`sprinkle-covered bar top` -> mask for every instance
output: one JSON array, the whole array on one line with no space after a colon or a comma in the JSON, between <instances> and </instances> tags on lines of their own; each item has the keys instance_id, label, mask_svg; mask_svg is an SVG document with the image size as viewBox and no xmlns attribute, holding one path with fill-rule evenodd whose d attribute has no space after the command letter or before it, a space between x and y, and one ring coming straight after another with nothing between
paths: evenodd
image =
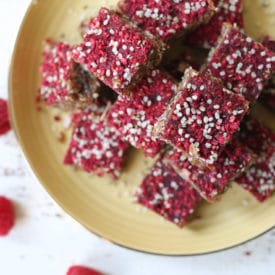
<instances>
[{"instance_id":1,"label":"sprinkle-covered bar top","mask_svg":"<svg viewBox=\"0 0 275 275\"><path fill-rule=\"evenodd\" d=\"M90 112L85 112L74 115L73 120L75 124L70 144L64 160L64 164L73 165L82 169L89 173L93 173L102 176L105 174L112 174L115 179L120 175L120 171L123 163L124 154L128 147L128 142L125 142L115 128L109 127L104 120L95 122Z\"/></svg>"},{"instance_id":2,"label":"sprinkle-covered bar top","mask_svg":"<svg viewBox=\"0 0 275 275\"><path fill-rule=\"evenodd\" d=\"M94 75L87 71L85 71L81 65L73 61L71 52L72 48L69 44L62 42L55 42L47 39L43 53L43 61L40 69L42 77L40 92L42 97L47 105L52 105L66 109L77 108L84 108L91 105L100 106L100 99L99 101L101 85Z\"/></svg>"},{"instance_id":3,"label":"sprinkle-covered bar top","mask_svg":"<svg viewBox=\"0 0 275 275\"><path fill-rule=\"evenodd\" d=\"M183 34L188 30L208 20L213 14L215 10L213 3L209 0L173 0L169 1L165 0L154 0L150 1L146 0L120 0L118 5L119 9L142 29L148 31L162 40L165 41Z\"/></svg>"},{"instance_id":4,"label":"sprinkle-covered bar top","mask_svg":"<svg viewBox=\"0 0 275 275\"><path fill-rule=\"evenodd\" d=\"M261 202L265 201L275 190L275 133L274 133L263 125L253 117L249 117L242 125L240 133L240 137L245 143L257 156L255 164L254 164L243 173L236 181L244 188L250 192Z\"/></svg>"},{"instance_id":5,"label":"sprinkle-covered bar top","mask_svg":"<svg viewBox=\"0 0 275 275\"><path fill-rule=\"evenodd\" d=\"M226 22L238 26L241 30L243 27L243 7L242 0L217 0L213 3L217 6L217 11L210 20L206 23L201 25L188 36L188 42L193 45L200 46L206 48L210 48L216 45L216 43L221 32L223 23Z\"/></svg>"},{"instance_id":6,"label":"sprinkle-covered bar top","mask_svg":"<svg viewBox=\"0 0 275 275\"><path fill-rule=\"evenodd\" d=\"M164 143L157 138L153 136L152 131L155 124L160 116L164 111L170 100L174 94L176 87L173 78L159 70L151 70L146 77L143 78L136 86L131 97L120 96L114 105L109 110L107 116L107 120L110 125L118 129L123 137L133 146L143 150L146 156L153 157L158 153L164 144Z\"/></svg>"},{"instance_id":7,"label":"sprinkle-covered bar top","mask_svg":"<svg viewBox=\"0 0 275 275\"><path fill-rule=\"evenodd\" d=\"M254 41L238 29L228 24L224 24L221 37L220 37L217 45L210 53L208 63L206 70L212 74L213 76L221 79L226 87L236 93L244 96L249 101L254 102L258 97L271 76L275 66L275 57L273 52L271 52L260 43Z\"/></svg>"},{"instance_id":8,"label":"sprinkle-covered bar top","mask_svg":"<svg viewBox=\"0 0 275 275\"><path fill-rule=\"evenodd\" d=\"M132 87L146 74L147 69L155 66L160 62L162 55L163 45L150 35L143 33L134 25L129 21L117 13L106 8L101 8L97 16L90 21L88 29L84 35L84 41L73 49L73 58L84 66L98 77L103 82L119 94L126 94L130 92Z\"/></svg>"},{"instance_id":9,"label":"sprinkle-covered bar top","mask_svg":"<svg viewBox=\"0 0 275 275\"><path fill-rule=\"evenodd\" d=\"M138 203L152 210L173 223L182 228L187 222L189 222L194 212L198 207L201 201L201 198L197 191L191 187L191 185L180 177L171 166L166 165L160 160L158 160L143 181L136 194Z\"/></svg>"},{"instance_id":10,"label":"sprinkle-covered bar top","mask_svg":"<svg viewBox=\"0 0 275 275\"><path fill-rule=\"evenodd\" d=\"M228 189L229 183L247 168L254 160L254 156L248 148L234 141L227 145L219 157L210 168L202 168L192 164L193 161L182 155L182 152L176 149L172 149L165 154L164 161L172 166L182 178L189 182L199 193L206 200L211 202L215 200Z\"/></svg>"},{"instance_id":11,"label":"sprinkle-covered bar top","mask_svg":"<svg viewBox=\"0 0 275 275\"><path fill-rule=\"evenodd\" d=\"M178 91L156 125L154 130L155 134L165 141L182 151L200 165L211 165L217 160L219 155L227 143L231 141L233 136L239 128L240 123L248 109L248 102L241 96L232 93L224 88L222 84L217 80L206 74L199 73L190 68L186 70L182 83L178 86Z\"/></svg>"}]
</instances>

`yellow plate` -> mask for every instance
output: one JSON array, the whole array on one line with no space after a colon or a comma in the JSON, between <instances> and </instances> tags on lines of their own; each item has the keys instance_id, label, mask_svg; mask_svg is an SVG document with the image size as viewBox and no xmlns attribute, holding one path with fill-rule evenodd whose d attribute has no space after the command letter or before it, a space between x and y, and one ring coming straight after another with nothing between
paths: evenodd
<instances>
[{"instance_id":1,"label":"yellow plate","mask_svg":"<svg viewBox=\"0 0 275 275\"><path fill-rule=\"evenodd\" d=\"M183 229L179 229L175 226L163 220L158 216L136 205L131 202L131 194L133 190L140 182L149 164L145 162L140 153L136 154L129 160L122 178L118 183L113 183L110 178L97 178L61 165L66 146L58 142L56 137L58 132L53 121L54 110L46 110L44 107L42 112L37 112L34 98L38 87L39 79L39 65L41 56L42 42L46 37L61 39L74 43L80 40L77 30L80 20L92 14L102 5L112 5L115 1L71 0L44 0L33 2L26 15L18 37L11 66L9 83L10 87L10 103L13 125L26 157L36 175L53 198L73 217L91 231L117 244L142 251L170 255L187 255L211 252L230 247L241 243L255 237L275 226L275 197L262 204L257 203L254 198L237 186L233 186L220 202L210 205L204 205L199 212L201 219L196 220ZM274 15L269 12L275 8L275 1L268 1L273 3L272 7L261 7L258 0L246 0L246 30L257 39L263 32L275 36ZM266 113L270 121L272 117L274 126L274 117Z\"/></svg>"}]
</instances>

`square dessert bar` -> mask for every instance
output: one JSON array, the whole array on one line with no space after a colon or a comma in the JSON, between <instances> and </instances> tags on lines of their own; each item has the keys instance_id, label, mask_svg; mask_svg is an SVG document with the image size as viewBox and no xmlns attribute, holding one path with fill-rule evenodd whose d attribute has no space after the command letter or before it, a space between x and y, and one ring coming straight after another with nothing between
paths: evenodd
<instances>
[{"instance_id":1,"label":"square dessert bar","mask_svg":"<svg viewBox=\"0 0 275 275\"><path fill-rule=\"evenodd\" d=\"M118 5L119 9L142 29L149 32L158 37L163 41L165 41L183 34L188 30L206 21L213 15L215 8L211 0L175 0L171 1L163 0L154 1L142 0L132 1L134 0L121 0Z\"/></svg>"},{"instance_id":2,"label":"square dessert bar","mask_svg":"<svg viewBox=\"0 0 275 275\"><path fill-rule=\"evenodd\" d=\"M77 113L73 118L74 127L69 147L64 160L64 164L73 165L80 168L89 173L93 173L99 176L102 176L107 173L112 174L114 178L118 178L121 170L125 153L128 147L128 142L125 142L115 128L109 127L104 120L94 122L90 112Z\"/></svg>"},{"instance_id":3,"label":"square dessert bar","mask_svg":"<svg viewBox=\"0 0 275 275\"><path fill-rule=\"evenodd\" d=\"M43 54L43 61L40 69L42 78L40 86L40 93L46 104L68 109L77 108L84 108L91 105L102 107L100 103L100 94L101 84L94 75L84 69L81 65L73 61L71 53L72 47L66 43L62 42L55 42L47 39Z\"/></svg>"},{"instance_id":4,"label":"square dessert bar","mask_svg":"<svg viewBox=\"0 0 275 275\"><path fill-rule=\"evenodd\" d=\"M201 166L207 166L213 164L218 158L226 144L230 142L237 131L239 127L240 123L248 109L248 102L241 96L232 93L224 88L222 84L217 80L206 74L199 73L191 68L186 70L184 78L178 88L178 91L164 113L160 118L154 129L154 133L163 140L182 151L188 156L192 157L194 162Z\"/></svg>"},{"instance_id":5,"label":"square dessert bar","mask_svg":"<svg viewBox=\"0 0 275 275\"><path fill-rule=\"evenodd\" d=\"M166 165L160 160L158 160L143 181L136 194L137 202L146 207L152 210L166 219L180 227L182 227L189 222L192 217L195 210L197 209L201 202L201 197L191 185L179 176L171 166Z\"/></svg>"},{"instance_id":6,"label":"square dessert bar","mask_svg":"<svg viewBox=\"0 0 275 275\"><path fill-rule=\"evenodd\" d=\"M162 57L163 45L150 35L141 32L136 26L116 12L109 10L105 8L101 8L97 16L90 21L88 29L84 35L84 41L73 49L73 58L98 77L103 82L119 94L126 94L130 92L132 87L146 74L147 69L153 67L159 63Z\"/></svg>"},{"instance_id":7,"label":"square dessert bar","mask_svg":"<svg viewBox=\"0 0 275 275\"><path fill-rule=\"evenodd\" d=\"M273 72L273 74L267 85L265 87L260 97L260 101L270 108L275 109L275 72ZM262 44L267 48L274 53L275 51L275 41L270 38L267 36L262 39Z\"/></svg>"},{"instance_id":8,"label":"square dessert bar","mask_svg":"<svg viewBox=\"0 0 275 275\"><path fill-rule=\"evenodd\" d=\"M242 173L254 160L254 155L248 148L235 141L226 146L218 158L214 163L210 169L206 167L202 168L191 163L193 161L184 156L180 150L174 149L167 151L164 157L164 163L167 163L173 167L181 177L190 183L199 193L203 198L210 202L214 201L229 188L230 182Z\"/></svg>"},{"instance_id":9,"label":"square dessert bar","mask_svg":"<svg viewBox=\"0 0 275 275\"><path fill-rule=\"evenodd\" d=\"M165 73L158 70L151 70L146 77L143 78L136 86L131 97L120 96L114 105L108 110L107 119L109 125L118 129L122 136L133 146L144 151L145 155L149 157L154 157L160 150L163 147L164 143L157 138L153 136L152 131L154 126L158 119L165 110L175 92L176 86L174 79Z\"/></svg>"},{"instance_id":10,"label":"square dessert bar","mask_svg":"<svg viewBox=\"0 0 275 275\"><path fill-rule=\"evenodd\" d=\"M258 121L252 117L248 117L244 123L242 123L240 134L240 137L245 143L256 155L256 162L242 174L236 180L242 187L252 193L258 201L262 202L269 198L275 190L275 134L269 129L264 126Z\"/></svg>"},{"instance_id":11,"label":"square dessert bar","mask_svg":"<svg viewBox=\"0 0 275 275\"><path fill-rule=\"evenodd\" d=\"M242 0L217 0L213 3L217 6L217 11L210 20L206 23L201 25L196 29L188 36L187 40L190 44L206 48L210 48L216 45L219 36L220 36L223 24L225 22L229 23L238 27L242 29L243 27L243 7Z\"/></svg>"},{"instance_id":12,"label":"square dessert bar","mask_svg":"<svg viewBox=\"0 0 275 275\"><path fill-rule=\"evenodd\" d=\"M254 102L259 96L267 82L270 78L275 67L275 55L260 43L254 41L249 37L248 37L240 30L228 24L223 24L222 34L217 45L210 53L208 63L206 70L212 74L213 76L221 79L226 87L234 92L243 96L249 101Z\"/></svg>"}]
</instances>

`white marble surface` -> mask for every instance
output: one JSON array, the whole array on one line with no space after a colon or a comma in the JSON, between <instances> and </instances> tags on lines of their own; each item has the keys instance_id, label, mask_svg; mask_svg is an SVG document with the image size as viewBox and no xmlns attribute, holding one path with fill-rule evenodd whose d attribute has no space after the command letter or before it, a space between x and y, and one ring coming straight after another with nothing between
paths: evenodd
<instances>
[{"instance_id":1,"label":"white marble surface","mask_svg":"<svg viewBox=\"0 0 275 275\"><path fill-rule=\"evenodd\" d=\"M7 238L0 238L0 274L7 275L27 274L32 275L63 275L71 264L83 264L92 266L112 275L162 275L167 274L178 275L183 274L187 275L230 274L275 274L275 230L247 244L222 252L204 256L186 257L164 257L144 254L121 248L100 239L87 231L69 217L56 205L30 173L21 154L13 133L0 138L0 195L6 195L16 202L17 221L15 227ZM17 31L23 15L27 7L29 0L0 0L0 97L7 98L7 81L9 61Z\"/></svg>"}]
</instances>

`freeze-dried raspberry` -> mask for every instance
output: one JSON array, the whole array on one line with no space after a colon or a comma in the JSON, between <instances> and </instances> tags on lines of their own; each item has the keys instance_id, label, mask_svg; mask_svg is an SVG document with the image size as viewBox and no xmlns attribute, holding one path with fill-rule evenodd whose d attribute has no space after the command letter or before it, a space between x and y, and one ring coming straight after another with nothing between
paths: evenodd
<instances>
[{"instance_id":1,"label":"freeze-dried raspberry","mask_svg":"<svg viewBox=\"0 0 275 275\"><path fill-rule=\"evenodd\" d=\"M238 129L241 121L248 110L248 102L241 96L235 94L225 89L219 81L206 74L199 73L191 68L187 70L175 96L155 126L155 134L161 139L169 143L180 150L188 156L192 157L195 162L199 163L203 166L207 166L212 164L217 160L225 145L229 143Z\"/></svg>"},{"instance_id":2,"label":"freeze-dried raspberry","mask_svg":"<svg viewBox=\"0 0 275 275\"><path fill-rule=\"evenodd\" d=\"M119 14L106 8L101 8L97 16L90 21L88 29L84 35L84 41L73 49L73 58L94 74L107 85L119 94L128 94L139 80L146 74L147 69L152 68L160 62L162 56L163 46L159 41L150 35L142 32L133 24Z\"/></svg>"},{"instance_id":3,"label":"freeze-dried raspberry","mask_svg":"<svg viewBox=\"0 0 275 275\"><path fill-rule=\"evenodd\" d=\"M2 196L0 196L0 236L6 236L10 231L13 227L15 222L15 214L14 207L11 201L8 199Z\"/></svg>"},{"instance_id":4,"label":"freeze-dried raspberry","mask_svg":"<svg viewBox=\"0 0 275 275\"><path fill-rule=\"evenodd\" d=\"M174 37L177 37L185 33L190 29L204 22L212 16L215 10L212 1L206 0L191 0L187 1L181 0L174 1L160 0L156 1L140 0L133 1L131 0L121 0L118 5L121 11L126 15L142 29L148 31L162 40L166 41Z\"/></svg>"},{"instance_id":5,"label":"freeze-dried raspberry","mask_svg":"<svg viewBox=\"0 0 275 275\"><path fill-rule=\"evenodd\" d=\"M201 197L193 187L179 176L171 166L165 164L159 159L155 164L143 181L137 192L136 196L139 203L162 216L166 219L176 224L177 226L182 227L190 220L194 212L198 207L201 201Z\"/></svg>"},{"instance_id":6,"label":"freeze-dried raspberry","mask_svg":"<svg viewBox=\"0 0 275 275\"><path fill-rule=\"evenodd\" d=\"M94 269L88 267L76 265L77 266L71 266L67 272L66 275L102 275L104 274Z\"/></svg>"},{"instance_id":7,"label":"freeze-dried raspberry","mask_svg":"<svg viewBox=\"0 0 275 275\"><path fill-rule=\"evenodd\" d=\"M6 100L0 99L0 135L7 133L11 128L10 123L8 111L8 107L7 102Z\"/></svg>"}]
</instances>

